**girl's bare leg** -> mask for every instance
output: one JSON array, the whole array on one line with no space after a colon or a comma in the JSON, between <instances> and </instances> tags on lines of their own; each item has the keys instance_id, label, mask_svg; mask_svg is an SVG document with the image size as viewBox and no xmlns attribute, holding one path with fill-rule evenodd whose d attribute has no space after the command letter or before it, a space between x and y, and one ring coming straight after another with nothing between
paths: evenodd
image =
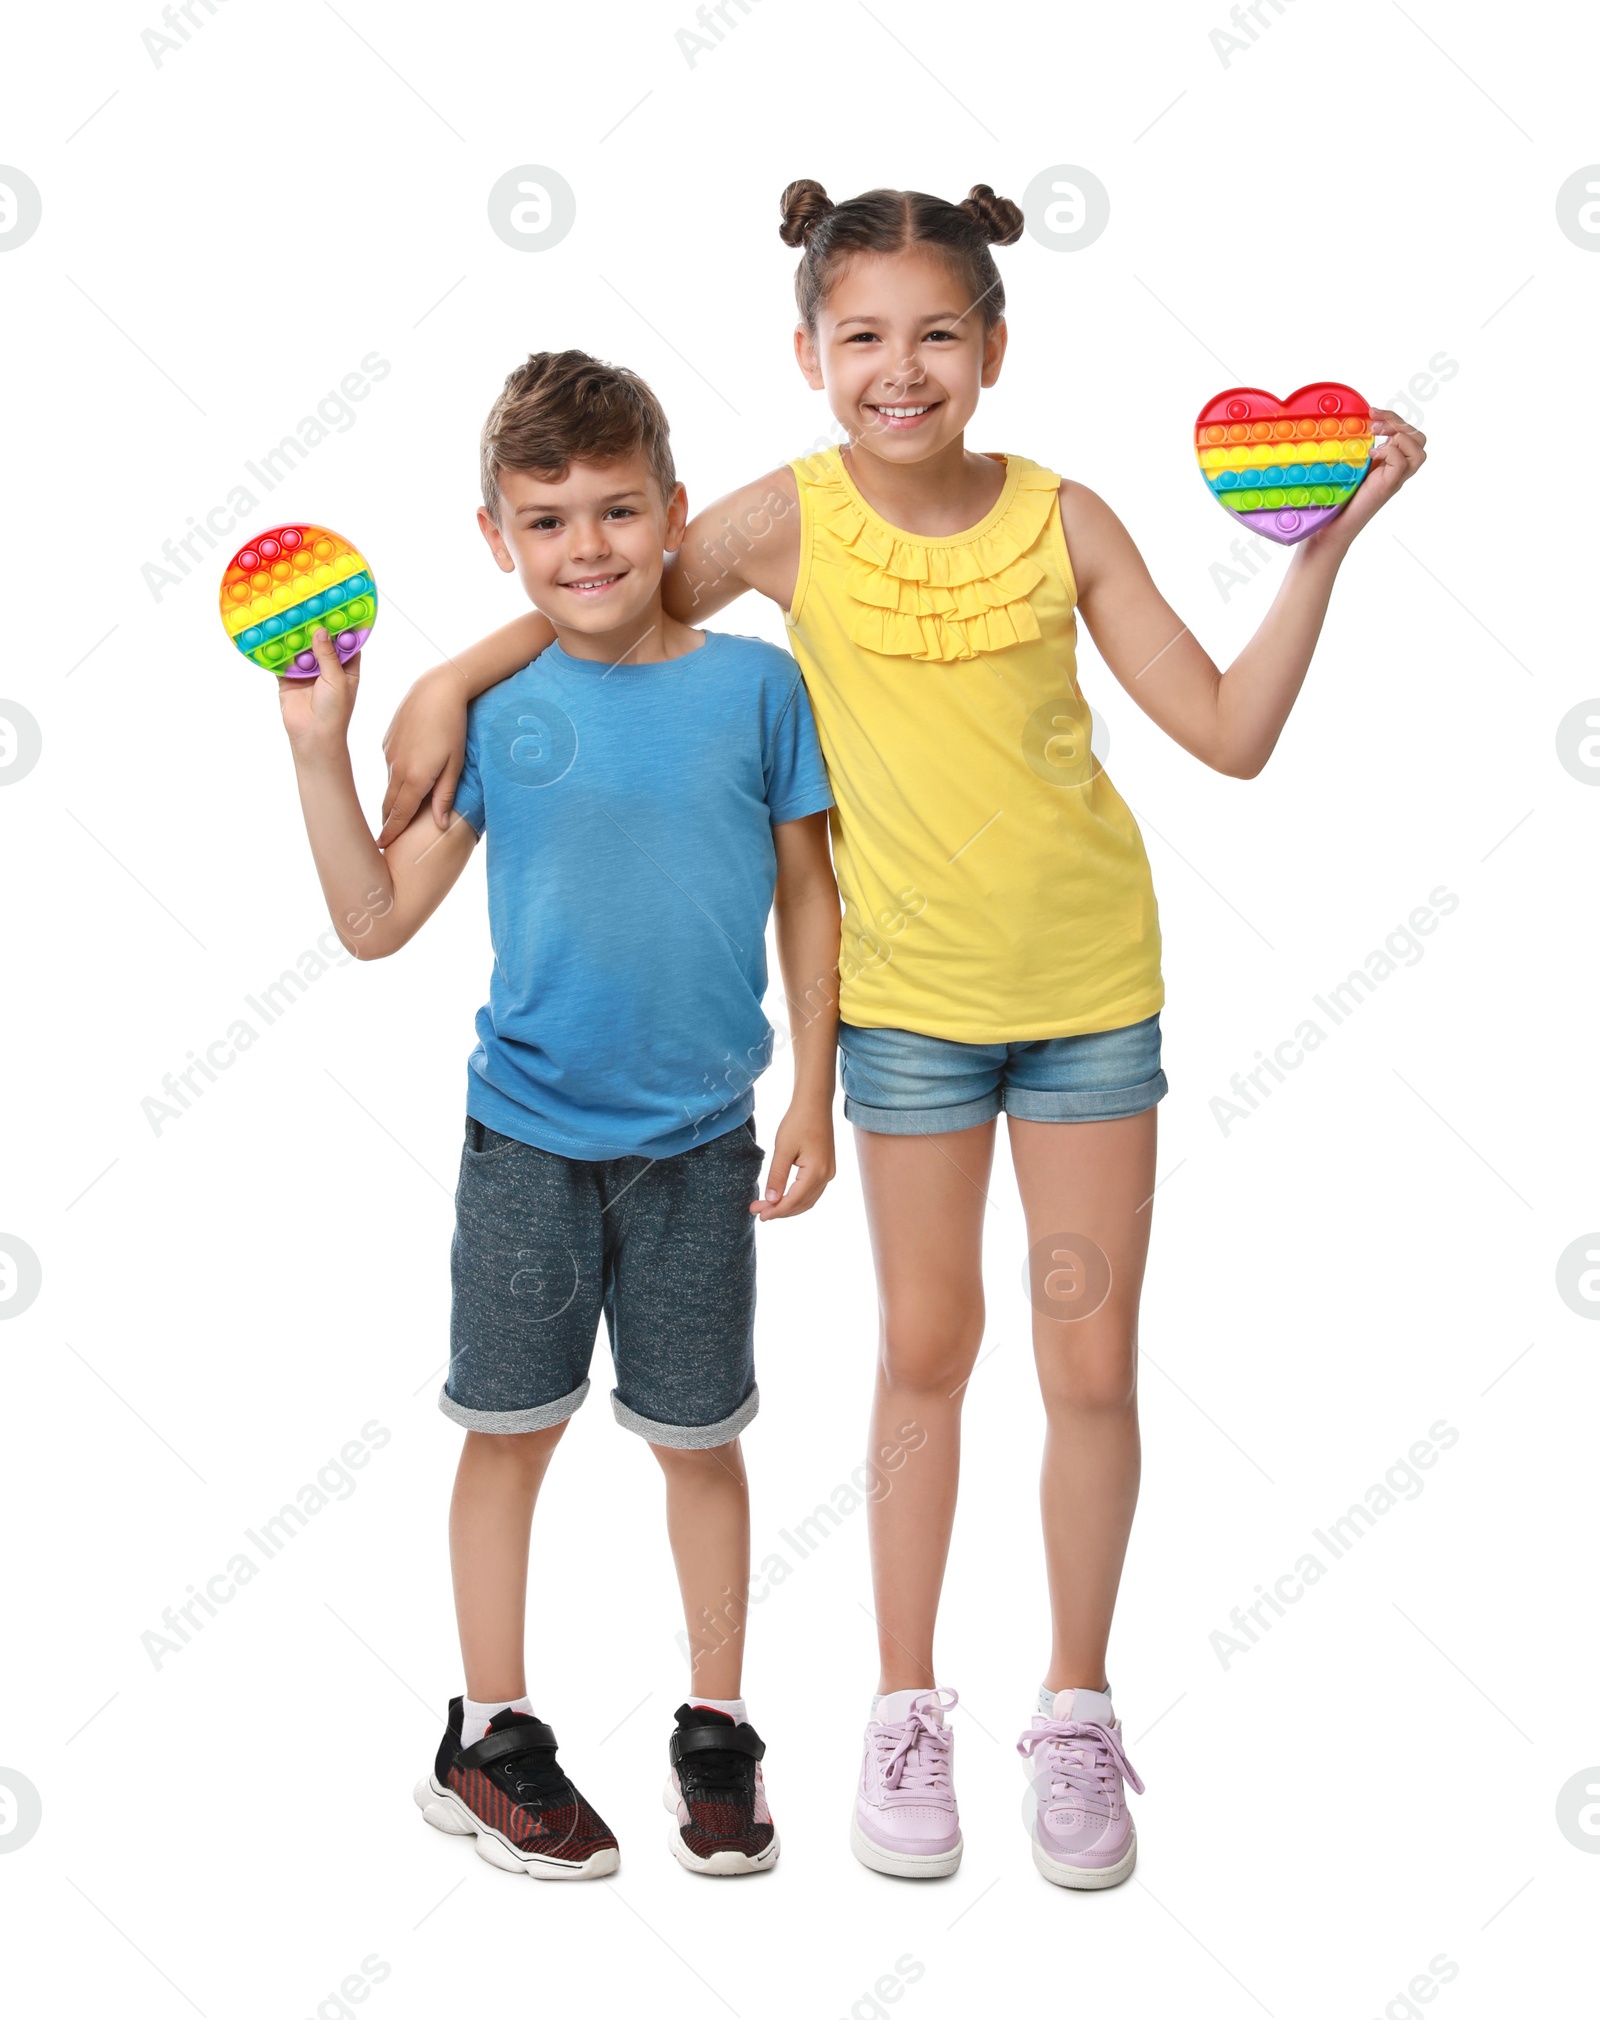
<instances>
[{"instance_id":1,"label":"girl's bare leg","mask_svg":"<svg viewBox=\"0 0 1600 2020\"><path fill-rule=\"evenodd\" d=\"M1156 1146L1156 1111L1110 1121L1043 1123L1008 1118L1012 1156L1023 1202L1030 1244L1034 1347L1047 1421L1041 1499L1053 1628L1048 1687L1104 1689L1106 1647L1139 1487L1140 1445L1137 1406L1138 1309L1150 1229ZM1096 1309L1088 1311L1106 1277L1095 1251L1109 1264L1109 1290Z\"/></svg>"},{"instance_id":2,"label":"girl's bare leg","mask_svg":"<svg viewBox=\"0 0 1600 2020\"><path fill-rule=\"evenodd\" d=\"M878 1280L881 1326L869 1459L889 1489L869 1502L869 1522L880 1653L879 1692L934 1686L933 1637L957 1494L962 1402L984 1330L981 1237L995 1134L993 1123L933 1136L892 1136L857 1130L858 1154ZM896 1468L885 1467L886 1447L905 1453Z\"/></svg>"}]
</instances>

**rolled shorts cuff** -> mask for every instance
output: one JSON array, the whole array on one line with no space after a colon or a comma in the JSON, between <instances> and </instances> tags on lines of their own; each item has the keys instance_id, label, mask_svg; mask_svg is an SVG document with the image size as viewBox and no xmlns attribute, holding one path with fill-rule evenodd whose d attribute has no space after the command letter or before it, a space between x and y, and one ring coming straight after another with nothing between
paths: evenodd
<instances>
[{"instance_id":1,"label":"rolled shorts cuff","mask_svg":"<svg viewBox=\"0 0 1600 2020\"><path fill-rule=\"evenodd\" d=\"M484 1410L467 1407L450 1397L446 1389L441 1388L437 1406L447 1418L469 1430L496 1435L513 1435L549 1428L570 1418L583 1403L591 1385L586 1377L577 1388L555 1401L521 1410Z\"/></svg>"},{"instance_id":2,"label":"rolled shorts cuff","mask_svg":"<svg viewBox=\"0 0 1600 2020\"><path fill-rule=\"evenodd\" d=\"M1169 1089L1164 1070L1158 1069L1154 1077L1131 1087L1077 1091L1037 1090L1008 1085L1004 1091L1005 1112L1020 1119L1045 1122L1119 1119L1140 1113L1156 1105Z\"/></svg>"},{"instance_id":3,"label":"rolled shorts cuff","mask_svg":"<svg viewBox=\"0 0 1600 2020\"><path fill-rule=\"evenodd\" d=\"M896 1135L927 1135L964 1130L992 1120L1001 1112L1000 1091L996 1090L968 1102L932 1109L901 1110L871 1106L846 1095L844 1105L846 1119L869 1133Z\"/></svg>"},{"instance_id":4,"label":"rolled shorts cuff","mask_svg":"<svg viewBox=\"0 0 1600 2020\"><path fill-rule=\"evenodd\" d=\"M644 1438L651 1444L673 1449L696 1450L710 1449L732 1442L754 1418L759 1408L759 1388L753 1385L748 1395L733 1413L713 1424L689 1426L672 1426L644 1417L623 1404L615 1390L611 1392L611 1401L616 1421L624 1428Z\"/></svg>"}]
</instances>

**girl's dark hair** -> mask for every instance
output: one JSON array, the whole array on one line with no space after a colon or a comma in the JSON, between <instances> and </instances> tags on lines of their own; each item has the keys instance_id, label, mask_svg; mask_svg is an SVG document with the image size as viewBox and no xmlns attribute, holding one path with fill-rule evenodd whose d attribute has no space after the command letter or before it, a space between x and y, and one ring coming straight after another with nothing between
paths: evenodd
<instances>
[{"instance_id":1,"label":"girl's dark hair","mask_svg":"<svg viewBox=\"0 0 1600 2020\"><path fill-rule=\"evenodd\" d=\"M930 246L946 258L966 288L972 305L981 304L986 332L1000 320L1004 311L1004 285L988 247L1015 241L1022 233L1025 215L1018 205L997 195L988 184L975 185L959 205L922 192L876 189L836 205L816 180L801 180L790 183L782 194L780 236L785 244L803 249L795 280L797 305L802 320L811 331L841 265L856 254L901 252L915 246Z\"/></svg>"}]
</instances>

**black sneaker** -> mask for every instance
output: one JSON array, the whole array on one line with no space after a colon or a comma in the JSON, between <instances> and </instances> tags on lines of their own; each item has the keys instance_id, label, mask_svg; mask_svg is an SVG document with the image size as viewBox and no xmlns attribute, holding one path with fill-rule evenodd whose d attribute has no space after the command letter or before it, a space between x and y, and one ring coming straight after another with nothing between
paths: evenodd
<instances>
[{"instance_id":1,"label":"black sneaker","mask_svg":"<svg viewBox=\"0 0 1600 2020\"><path fill-rule=\"evenodd\" d=\"M413 1796L427 1823L448 1834L473 1836L478 1855L501 1869L547 1879L600 1877L616 1871L620 1858L615 1837L565 1775L556 1758L557 1741L551 1728L534 1717L508 1709L495 1714L485 1735L472 1746L462 1748L463 1699L450 1700L447 1726L432 1773L416 1783Z\"/></svg>"},{"instance_id":2,"label":"black sneaker","mask_svg":"<svg viewBox=\"0 0 1600 2020\"><path fill-rule=\"evenodd\" d=\"M766 1748L752 1726L717 1710L685 1703L676 1712L677 1728L669 1744L670 1770L663 1801L676 1818L670 1845L677 1859L688 1870L718 1877L768 1870L777 1863L781 1846L767 1803L759 1764Z\"/></svg>"}]
</instances>

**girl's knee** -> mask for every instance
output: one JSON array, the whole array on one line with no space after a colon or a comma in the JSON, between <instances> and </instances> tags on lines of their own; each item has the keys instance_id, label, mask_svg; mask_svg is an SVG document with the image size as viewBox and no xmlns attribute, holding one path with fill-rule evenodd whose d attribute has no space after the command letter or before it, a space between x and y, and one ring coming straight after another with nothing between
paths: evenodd
<instances>
[{"instance_id":1,"label":"girl's knee","mask_svg":"<svg viewBox=\"0 0 1600 2020\"><path fill-rule=\"evenodd\" d=\"M1121 1331L1078 1340L1060 1339L1062 1327L1051 1326L1052 1338L1035 1340L1036 1359L1042 1395L1047 1411L1118 1411L1134 1406L1137 1389L1137 1353L1135 1341Z\"/></svg>"},{"instance_id":2,"label":"girl's knee","mask_svg":"<svg viewBox=\"0 0 1600 2020\"><path fill-rule=\"evenodd\" d=\"M928 1307L889 1309L884 1313L879 1356L880 1379L892 1390L949 1394L970 1375L984 1333L985 1313L981 1299L934 1308Z\"/></svg>"}]
</instances>

